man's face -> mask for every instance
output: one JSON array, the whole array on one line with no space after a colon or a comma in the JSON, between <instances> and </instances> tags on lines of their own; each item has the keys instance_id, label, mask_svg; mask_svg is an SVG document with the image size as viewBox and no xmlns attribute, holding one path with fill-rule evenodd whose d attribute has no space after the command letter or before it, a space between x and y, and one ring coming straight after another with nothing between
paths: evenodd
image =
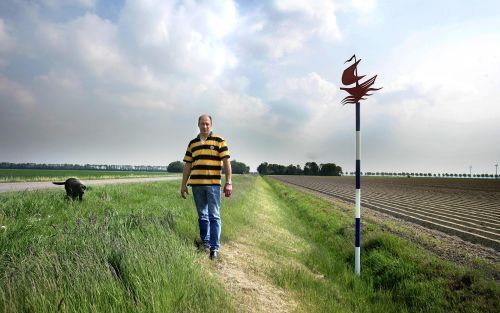
<instances>
[{"instance_id":1,"label":"man's face","mask_svg":"<svg viewBox=\"0 0 500 313\"><path fill-rule=\"evenodd\" d=\"M211 126L211 123L210 118L206 116L203 116L200 120L198 124L200 131L200 133L204 134L208 134L210 132L212 124Z\"/></svg>"}]
</instances>

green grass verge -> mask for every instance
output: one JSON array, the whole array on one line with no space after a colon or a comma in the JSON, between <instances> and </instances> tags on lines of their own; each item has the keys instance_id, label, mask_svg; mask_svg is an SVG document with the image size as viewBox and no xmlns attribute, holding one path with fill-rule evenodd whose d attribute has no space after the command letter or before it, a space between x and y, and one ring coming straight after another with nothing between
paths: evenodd
<instances>
[{"instance_id":1,"label":"green grass verge","mask_svg":"<svg viewBox=\"0 0 500 313\"><path fill-rule=\"evenodd\" d=\"M230 296L216 280L207 275L203 260L207 256L196 251L192 241L198 235L196 210L192 199L182 200L178 194L179 182L156 182L152 183L93 187L85 196L83 202L65 200L62 191L42 191L16 192L0 194L0 253L0 312L234 312L235 308ZM225 223L242 224L248 222L248 216L239 210L248 200L255 177L235 177L234 182L250 193L236 192L230 201L223 200L223 218ZM236 235L236 228L229 228L222 239L227 240Z\"/></svg>"},{"instance_id":2,"label":"green grass verge","mask_svg":"<svg viewBox=\"0 0 500 313\"><path fill-rule=\"evenodd\" d=\"M295 293L300 304L300 311L317 312L496 312L500 306L500 291L499 284L493 280L485 280L481 273L441 260L406 240L385 232L376 225L363 223L361 259L361 275L358 279L353 273L354 255L354 219L336 208L329 202L291 188L275 180L266 178L269 187L281 203L282 225L292 233L310 243L310 249L286 256L304 265L302 267L281 265L270 269L268 275L280 286Z\"/></svg>"},{"instance_id":3,"label":"green grass verge","mask_svg":"<svg viewBox=\"0 0 500 313\"><path fill-rule=\"evenodd\" d=\"M179 182L154 182L156 183L96 186L86 194L83 202L68 202L60 190L17 192L0 194L0 228L0 312L237 312L237 308L219 281L207 273L216 265L207 266L206 255L197 253L192 240L197 237L197 218L193 200L183 200L178 196ZM439 259L405 240L385 232L376 225L364 223L362 234L362 275L358 278L353 273L353 219L330 203L288 187L278 181L248 176L234 177L235 192L233 199L223 199L222 209L223 231L222 256L225 242L235 240L263 223L258 213L267 206L273 206L272 214L265 215L275 227L284 229L305 244L298 249L292 249L278 238L270 245L263 233L255 232L256 247L273 259L269 267L258 269L274 283L293 295L300 312L496 312L499 306L500 290L497 282L484 279L482 274Z\"/></svg>"},{"instance_id":4,"label":"green grass verge","mask_svg":"<svg viewBox=\"0 0 500 313\"><path fill-rule=\"evenodd\" d=\"M152 177L176 175L181 175L176 173L156 172L132 171L111 171L89 170L45 170L23 169L0 169L0 183L5 182L39 181L65 180L70 177L76 177L83 180L86 179L100 179L123 178L131 178Z\"/></svg>"}]
</instances>

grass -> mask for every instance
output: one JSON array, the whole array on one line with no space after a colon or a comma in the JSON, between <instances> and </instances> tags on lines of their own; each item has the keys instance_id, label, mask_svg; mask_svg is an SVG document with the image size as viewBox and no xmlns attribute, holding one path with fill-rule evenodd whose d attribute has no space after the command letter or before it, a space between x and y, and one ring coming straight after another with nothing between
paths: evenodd
<instances>
[{"instance_id":1,"label":"grass","mask_svg":"<svg viewBox=\"0 0 500 313\"><path fill-rule=\"evenodd\" d=\"M49 170L27 169L0 169L0 183L6 182L41 181L51 181L58 180L63 181L70 177L77 177L80 179L100 179L123 178L132 178L153 177L173 175L179 175L174 173L158 172L130 171L112 171L90 170Z\"/></svg>"},{"instance_id":2,"label":"grass","mask_svg":"<svg viewBox=\"0 0 500 313\"><path fill-rule=\"evenodd\" d=\"M385 232L376 225L364 223L362 232L361 277L357 278L353 273L354 253L353 242L354 236L353 217L347 215L330 203L305 193L294 190L275 180L265 179L269 186L280 202L283 224L291 233L309 243L309 248L287 256L304 266L281 266L270 269L268 276L280 286L295 293L301 301L301 311L322 312L496 312L500 306L500 288L496 281L484 279L481 274L471 269L460 267L438 258L407 241Z\"/></svg>"},{"instance_id":3,"label":"grass","mask_svg":"<svg viewBox=\"0 0 500 313\"><path fill-rule=\"evenodd\" d=\"M195 250L193 240L197 234L197 218L193 200L182 200L178 194L179 182L157 182L145 184L131 184L111 186L95 186L85 197L83 202L65 200L61 191L41 191L19 192L0 194L0 260L0 312L235 312L234 305L220 283L207 277L205 267L200 264L207 258ZM247 195L238 192L223 207L228 212L242 205ZM234 183L251 190L253 179L248 177L236 177ZM226 222L244 220L241 212L234 210ZM224 240L234 235L229 229L224 236Z\"/></svg>"},{"instance_id":4,"label":"grass","mask_svg":"<svg viewBox=\"0 0 500 313\"><path fill-rule=\"evenodd\" d=\"M150 183L96 186L86 194L83 202L66 201L61 190L15 192L0 194L0 312L240 312L239 308L221 282L208 272L215 270L216 265L207 260L207 256L196 251L193 244L198 232L193 199L183 200L178 196L179 182L156 182ZM482 274L441 260L407 241L385 232L374 224L363 223L361 278L353 275L353 218L326 201L298 191L272 179L248 176L234 177L235 193L230 200L223 198L222 211L223 228L221 256L228 241L250 240L256 255L268 258L267 266L252 266L253 259L244 260L256 275L262 275L271 283L281 288L296 301L298 312L497 312L500 292L497 281L484 279Z\"/></svg>"}]
</instances>

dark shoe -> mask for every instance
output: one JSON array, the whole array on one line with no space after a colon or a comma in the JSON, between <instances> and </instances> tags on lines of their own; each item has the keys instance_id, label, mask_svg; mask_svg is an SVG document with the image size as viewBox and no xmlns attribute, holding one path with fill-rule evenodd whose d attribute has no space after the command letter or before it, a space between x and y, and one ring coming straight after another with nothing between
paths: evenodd
<instances>
[{"instance_id":1,"label":"dark shoe","mask_svg":"<svg viewBox=\"0 0 500 313\"><path fill-rule=\"evenodd\" d=\"M194 243L198 250L198 251L203 252L207 251L208 252L210 248L210 245L200 240L196 239L195 239Z\"/></svg>"},{"instance_id":2,"label":"dark shoe","mask_svg":"<svg viewBox=\"0 0 500 313\"><path fill-rule=\"evenodd\" d=\"M214 260L218 258L218 251L210 251L209 259L210 258L212 260Z\"/></svg>"}]
</instances>

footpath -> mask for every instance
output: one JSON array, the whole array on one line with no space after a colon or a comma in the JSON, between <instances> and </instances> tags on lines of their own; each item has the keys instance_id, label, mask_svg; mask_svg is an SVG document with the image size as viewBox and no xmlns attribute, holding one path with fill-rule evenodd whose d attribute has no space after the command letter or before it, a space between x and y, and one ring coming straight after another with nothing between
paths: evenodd
<instances>
[{"instance_id":1,"label":"footpath","mask_svg":"<svg viewBox=\"0 0 500 313\"><path fill-rule=\"evenodd\" d=\"M30 190L34 190L56 188L64 188L63 186L55 185L51 182L15 182L13 183L0 183L0 192L23 191ZM97 185L114 184L135 183L140 182L144 182L165 181L179 179L182 177L178 176L172 176L170 177L160 177L138 178L127 178L113 179L91 180L80 180L87 186Z\"/></svg>"},{"instance_id":2,"label":"footpath","mask_svg":"<svg viewBox=\"0 0 500 313\"><path fill-rule=\"evenodd\" d=\"M297 308L297 304L290 293L272 284L269 278L268 271L286 262L288 264L293 261L278 252L285 250L292 252L307 249L308 245L304 240L292 234L282 226L285 221L268 184L263 180L258 180L257 185L257 193L260 197L253 197L249 205L255 209L257 219L255 227L245 229L239 238L224 245L221 251L220 258L215 265L216 269L215 274L232 296L240 311L245 312L294 312Z\"/></svg>"}]
</instances>

